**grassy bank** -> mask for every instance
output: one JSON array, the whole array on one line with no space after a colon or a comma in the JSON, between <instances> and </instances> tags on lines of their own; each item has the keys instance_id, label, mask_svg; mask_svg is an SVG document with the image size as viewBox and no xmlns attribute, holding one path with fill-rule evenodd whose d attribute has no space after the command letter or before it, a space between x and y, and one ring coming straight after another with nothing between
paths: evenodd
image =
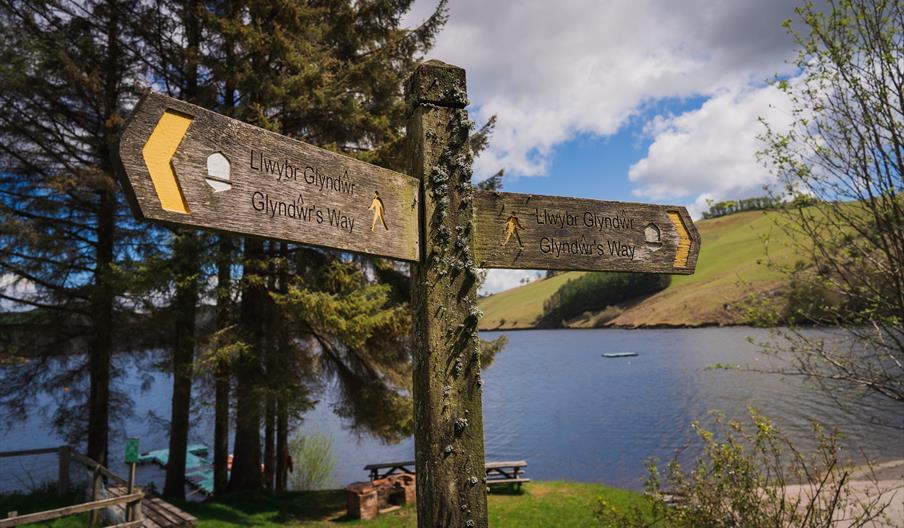
<instances>
[{"instance_id":1,"label":"grassy bank","mask_svg":"<svg viewBox=\"0 0 904 528\"><path fill-rule=\"evenodd\" d=\"M280 494L265 492L236 494L219 500L202 503L190 502L175 502L178 506L198 518L198 528L233 528L253 526L266 528L287 526L316 528L346 526L359 526L371 528L404 528L416 526L416 508L407 506L369 521L352 520L345 517L345 494L341 489L311 492L292 492ZM489 495L489 521L494 528L523 528L556 526L563 528L595 526L593 514L600 498L620 508L645 505L645 499L637 493L596 484L548 481L528 483L520 493L494 492ZM42 493L26 496L0 496L0 515L17 508L20 514L60 507L74 502L74 497L58 498L51 493ZM57 528L88 527L87 514L59 519L52 524L39 525Z\"/></svg>"},{"instance_id":2,"label":"grassy bank","mask_svg":"<svg viewBox=\"0 0 904 528\"><path fill-rule=\"evenodd\" d=\"M278 495L266 493L228 497L221 502L179 504L187 511L199 518L199 528L229 528L243 526L275 527L279 526L318 527L345 526L365 526L371 528L416 527L416 511L414 507L406 507L383 515L373 521L356 521L345 518L345 493L340 490L315 492L295 492ZM489 511L490 525L496 528L518 527L522 528L555 526L564 528L594 526L593 514L600 497L620 507L643 504L644 500L641 494L594 484L567 482L532 482L524 487L521 493L491 493L489 497Z\"/></svg>"},{"instance_id":3,"label":"grassy bank","mask_svg":"<svg viewBox=\"0 0 904 528\"><path fill-rule=\"evenodd\" d=\"M742 304L752 292L780 292L785 283L782 275L766 266L767 258L786 263L791 257L786 234L775 226L776 212L750 211L695 223L703 240L695 275L673 277L669 288L638 303L619 307L617 316L609 324L627 327L729 325L744 323L746 318ZM566 281L577 276L579 272L570 272L515 288L480 300L480 307L484 314L481 323L481 330L531 328L542 313L544 302ZM575 327L587 326L585 321L573 321Z\"/></svg>"},{"instance_id":4,"label":"grassy bank","mask_svg":"<svg viewBox=\"0 0 904 528\"><path fill-rule=\"evenodd\" d=\"M20 515L54 509L82 502L82 492L73 492L62 497L58 496L55 487L36 491L28 494L20 494L0 495L0 518L5 518L8 512L15 511ZM84 513L57 519L47 523L35 524L27 526L40 526L56 528L80 528L89 526L89 513Z\"/></svg>"}]
</instances>

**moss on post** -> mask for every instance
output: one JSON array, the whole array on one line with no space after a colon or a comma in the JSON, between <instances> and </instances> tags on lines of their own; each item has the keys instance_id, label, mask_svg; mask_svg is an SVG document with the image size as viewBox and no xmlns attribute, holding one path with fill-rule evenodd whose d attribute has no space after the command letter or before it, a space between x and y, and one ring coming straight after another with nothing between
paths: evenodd
<instances>
[{"instance_id":1,"label":"moss on post","mask_svg":"<svg viewBox=\"0 0 904 528\"><path fill-rule=\"evenodd\" d=\"M412 266L412 304L415 311L415 332L414 383L418 526L422 528L451 527L487 527L487 519L479 347L477 328L480 313L476 306L477 270L471 254L472 228L472 158L468 140L472 125L466 113L467 97L464 70L438 61L428 61L420 65L409 81L406 91L410 113L408 128L410 175L422 179L422 264Z\"/></svg>"}]
</instances>

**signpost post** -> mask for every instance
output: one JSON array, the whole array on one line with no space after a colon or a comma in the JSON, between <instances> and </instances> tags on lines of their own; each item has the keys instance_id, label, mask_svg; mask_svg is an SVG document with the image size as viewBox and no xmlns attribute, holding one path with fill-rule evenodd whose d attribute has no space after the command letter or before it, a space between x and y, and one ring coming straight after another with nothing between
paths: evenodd
<instances>
[{"instance_id":1,"label":"signpost post","mask_svg":"<svg viewBox=\"0 0 904 528\"><path fill-rule=\"evenodd\" d=\"M410 114L408 125L408 176L282 136L162 95L150 94L139 103L123 132L118 150L128 193L138 218L388 257L412 263L411 279L415 347L413 373L418 519L419 527L487 527L487 515L477 306L478 268L513 268L693 274L700 246L700 237L684 207L652 205L473 190L471 183L470 123L465 108L468 103L464 69L434 61L420 64L405 88ZM132 463L129 488L135 477Z\"/></svg>"},{"instance_id":2,"label":"signpost post","mask_svg":"<svg viewBox=\"0 0 904 528\"><path fill-rule=\"evenodd\" d=\"M129 472L127 492L130 496L134 492L136 479L136 468L139 461L139 438L127 438L125 445L124 462L129 465ZM126 505L126 522L135 521L138 517L137 509L140 508L140 501L139 503Z\"/></svg>"},{"instance_id":3,"label":"signpost post","mask_svg":"<svg viewBox=\"0 0 904 528\"><path fill-rule=\"evenodd\" d=\"M410 173L420 178L423 188L422 233L422 263L412 266L411 278L414 331L413 383L418 526L487 527L486 493L478 329L479 313L476 306L477 269L471 253L473 192L471 184L470 122L465 109L467 97L464 69L429 60L420 66L410 80L407 89L408 104L412 111L408 124Z\"/></svg>"}]
</instances>

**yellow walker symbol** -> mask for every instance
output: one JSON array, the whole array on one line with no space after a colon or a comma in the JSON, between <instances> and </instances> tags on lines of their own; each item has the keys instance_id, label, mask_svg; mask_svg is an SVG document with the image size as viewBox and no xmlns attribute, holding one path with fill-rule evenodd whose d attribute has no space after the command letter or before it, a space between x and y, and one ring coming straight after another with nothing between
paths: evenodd
<instances>
[{"instance_id":1,"label":"yellow walker symbol","mask_svg":"<svg viewBox=\"0 0 904 528\"><path fill-rule=\"evenodd\" d=\"M379 195L378 191L374 191L374 196L371 205L368 210L373 210L374 214L372 222L372 232L375 231L378 219L382 224L387 231L388 227L385 221L384 216L385 207L382 200Z\"/></svg>"},{"instance_id":2,"label":"yellow walker symbol","mask_svg":"<svg viewBox=\"0 0 904 528\"><path fill-rule=\"evenodd\" d=\"M519 234L519 230L524 229L514 212L513 212L506 222L505 231L505 238L501 245L506 246L513 234L518 241L519 247L524 247Z\"/></svg>"}]
</instances>

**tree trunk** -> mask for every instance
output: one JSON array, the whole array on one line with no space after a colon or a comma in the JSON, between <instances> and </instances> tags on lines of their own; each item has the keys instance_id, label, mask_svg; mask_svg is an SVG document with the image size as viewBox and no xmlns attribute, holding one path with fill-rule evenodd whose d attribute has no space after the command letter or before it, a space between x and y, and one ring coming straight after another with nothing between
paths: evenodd
<instances>
[{"instance_id":1,"label":"tree trunk","mask_svg":"<svg viewBox=\"0 0 904 528\"><path fill-rule=\"evenodd\" d=\"M288 446L288 416L287 398L284 392L280 391L275 401L276 409L276 462L275 466L276 474L276 491L281 492L287 491L289 453ZM279 365L285 365L290 351L287 324L285 317L280 317L276 320L278 325L277 332L277 352L279 360ZM279 243L280 263L277 275L277 285L279 293L284 294L288 293L288 249L285 243Z\"/></svg>"},{"instance_id":2,"label":"tree trunk","mask_svg":"<svg viewBox=\"0 0 904 528\"><path fill-rule=\"evenodd\" d=\"M214 473L214 495L219 496L227 491L229 477L228 464L230 396L231 382L230 365L222 358L218 363L215 390ZM231 311L232 305L231 293L232 283L231 269L233 254L233 239L226 235L221 235L219 245L217 303L217 330L221 331L232 323ZM233 44L231 38L226 38L225 46L227 71L231 72L224 83L223 112L230 116L235 106L236 92L232 68L234 67ZM234 3L228 3L225 16L231 20L234 16Z\"/></svg>"},{"instance_id":3,"label":"tree trunk","mask_svg":"<svg viewBox=\"0 0 904 528\"><path fill-rule=\"evenodd\" d=\"M218 496L223 494L226 490L228 482L229 413L230 405L230 377L229 366L226 360L220 359L217 366L215 385L214 461L214 495ZM220 239L218 251L217 320L217 330L222 331L230 324L232 241L230 237L223 235Z\"/></svg>"},{"instance_id":4,"label":"tree trunk","mask_svg":"<svg viewBox=\"0 0 904 528\"><path fill-rule=\"evenodd\" d=\"M110 401L113 336L113 317L115 296L113 270L115 255L114 251L116 236L116 184L113 176L113 159L117 133L114 116L118 115L121 57L119 42L120 22L118 15L120 7L113 1L108 3L110 13L106 30L107 52L104 62L104 85L103 110L106 117L104 121L103 142L99 154L100 168L106 179L98 188L99 200L97 213L96 242L96 259L93 290L91 296L91 310L93 330L89 360L90 384L88 406L88 428L87 455L100 464L107 465L108 457Z\"/></svg>"},{"instance_id":5,"label":"tree trunk","mask_svg":"<svg viewBox=\"0 0 904 528\"><path fill-rule=\"evenodd\" d=\"M101 192L97 228L97 256L94 289L92 296L93 335L89 361L89 373L90 377L87 456L102 465L107 465L110 392L111 377L113 310L114 295L111 275L114 256L115 218L115 198L110 192Z\"/></svg>"},{"instance_id":6,"label":"tree trunk","mask_svg":"<svg viewBox=\"0 0 904 528\"><path fill-rule=\"evenodd\" d=\"M188 444L192 378L194 356L196 309L198 301L198 276L200 272L201 241L196 233L188 231L175 234L173 255L174 277L176 283L173 362L172 360L173 386L169 443L169 455L163 492L166 497L185 499L186 452Z\"/></svg>"},{"instance_id":7,"label":"tree trunk","mask_svg":"<svg viewBox=\"0 0 904 528\"><path fill-rule=\"evenodd\" d=\"M283 492L287 491L289 449L288 451L288 410L284 399L277 400L276 441L276 492Z\"/></svg>"},{"instance_id":8,"label":"tree trunk","mask_svg":"<svg viewBox=\"0 0 904 528\"><path fill-rule=\"evenodd\" d=\"M237 379L236 392L236 426L234 452L232 470L228 488L231 491L260 489L262 482L260 466L261 462L261 440L260 436L261 418L261 367L260 356L262 348L263 326L266 292L261 269L264 257L262 241L251 238L245 238L245 257L240 320L245 339L250 348L237 363L236 374Z\"/></svg>"},{"instance_id":9,"label":"tree trunk","mask_svg":"<svg viewBox=\"0 0 904 528\"><path fill-rule=\"evenodd\" d=\"M264 484L267 489L274 489L274 483L276 464L276 406L274 396L269 389L266 399L265 428L264 467Z\"/></svg>"},{"instance_id":10,"label":"tree trunk","mask_svg":"<svg viewBox=\"0 0 904 528\"><path fill-rule=\"evenodd\" d=\"M164 496L185 499L186 450L188 443L193 362L194 356L196 310L198 299L198 277L201 265L201 244L198 234L190 230L179 230L174 237L173 250L174 277L176 286L174 330L175 334L172 369L173 377L173 388L169 445L169 452L164 489ZM189 102L198 103L198 85L199 53L201 37L197 1L185 2L181 18L184 24L186 39L186 58L184 66L185 79L182 88L182 97Z\"/></svg>"},{"instance_id":11,"label":"tree trunk","mask_svg":"<svg viewBox=\"0 0 904 528\"><path fill-rule=\"evenodd\" d=\"M266 389L264 427L264 485L266 489L274 489L274 484L276 455L275 450L275 392L277 388L267 385ZM266 320L267 328L264 353L265 375L270 379L275 379L277 371L276 363L278 351L276 347L279 341L280 326L278 311L272 301L268 296ZM268 247L267 292L277 292L276 253L276 243L270 242Z\"/></svg>"}]
</instances>

